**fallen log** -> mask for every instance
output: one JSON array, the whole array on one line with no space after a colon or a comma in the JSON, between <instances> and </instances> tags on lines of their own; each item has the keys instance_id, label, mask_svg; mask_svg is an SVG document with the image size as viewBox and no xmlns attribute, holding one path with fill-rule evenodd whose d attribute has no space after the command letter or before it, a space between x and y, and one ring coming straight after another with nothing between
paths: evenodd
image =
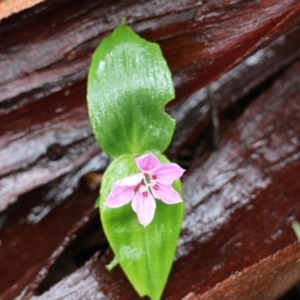
<instances>
[{"instance_id":1,"label":"fallen log","mask_svg":"<svg viewBox=\"0 0 300 300\"><path fill-rule=\"evenodd\" d=\"M25 194L20 197L18 202L11 206L0 215L0 239L1 243L0 260L0 272L1 276L0 285L0 298L4 300L16 299L34 291L47 275L48 270L72 242L80 235L80 231L85 230L85 239L91 233L90 224L95 224L94 227L100 228L99 215L93 207L98 194L99 183L95 186L91 183L82 180L94 171L104 170L107 164L107 156L99 155L85 165L76 169L48 184ZM98 238L98 246L106 242L103 233Z\"/></svg>"},{"instance_id":2,"label":"fallen log","mask_svg":"<svg viewBox=\"0 0 300 300\"><path fill-rule=\"evenodd\" d=\"M234 68L220 77L210 85L214 103L220 117L229 109L233 106L238 104L242 106L256 97L259 92L257 90L267 86L283 69L300 56L300 42L299 38L300 32L300 28L296 27L295 29L280 37L276 40L266 47L259 50L251 56L246 59ZM209 113L210 108L209 103L207 87L204 87L186 99L181 103L176 104L169 109L171 115L177 120L175 134L168 151L173 156L179 155L182 150L186 148L192 148L196 141L200 139L210 126L211 120Z\"/></svg>"},{"instance_id":3,"label":"fallen log","mask_svg":"<svg viewBox=\"0 0 300 300\"><path fill-rule=\"evenodd\" d=\"M210 291L201 296L194 295L185 299L195 300L216 299L232 300L237 299L242 299L246 297L249 299L275 299L282 295L284 291L290 289L294 286L299 283L300 273L299 263L300 247L299 241L296 243L274 254L246 269L229 277L228 279L218 285Z\"/></svg>"},{"instance_id":4,"label":"fallen log","mask_svg":"<svg viewBox=\"0 0 300 300\"><path fill-rule=\"evenodd\" d=\"M127 22L144 37L159 42L174 75L177 97L168 109L178 114L179 126L170 153L177 154L185 145L197 147L196 141L207 128L209 121L208 112L200 112L205 102L189 96L220 76L224 75L215 85L226 79L220 88L215 89L215 95L222 94L217 104L222 115L236 101L244 101L249 91L261 85L270 77L279 77L281 71L299 57L298 28L285 35L285 44L281 44L282 38L252 57L257 59L260 53L274 52L272 57L264 56L260 65L247 66L247 57L296 25L299 20L300 4L296 1L239 1L218 3L212 0L201 4L194 1L157 2L119 1L107 3L59 1L47 1L4 20L0 24L1 45L0 70L0 206L1 275L0 299L29 299L41 284L49 269L80 231L97 218L92 208L97 192L89 191L79 185L80 178L87 172L98 170L93 163L86 169L84 164L98 157L100 151L92 137L86 111L85 96L85 78L92 51L102 38L119 23L124 14L128 15ZM296 196L298 190L295 175L298 171L298 133L299 65L295 65L268 91L251 105L235 125L236 129L226 134L218 151L207 159L197 156L184 182L187 203L185 220L176 262L163 298L199 297L228 292L234 284L233 272L249 275L248 271L260 266L258 260L281 256L287 246L296 239L289 225L292 219L299 218ZM104 267L111 257L108 251L99 261L95 255L86 265L90 271L84 282L93 281L91 289L82 291L113 298L133 299L137 296L118 267L109 274ZM298 274L277 276L284 283L275 291L278 297L298 281ZM64 279L45 294L36 297L41 298L60 293L63 286L66 294L73 293L75 286L66 287ZM230 75L237 71L243 79L237 83ZM226 75L224 73L241 62L241 66ZM282 266L293 264L294 256ZM78 273L79 279L83 272L79 270L68 277ZM265 286L253 286L260 291ZM198 121L188 123L193 118ZM247 83L244 91L240 89Z\"/></svg>"},{"instance_id":5,"label":"fallen log","mask_svg":"<svg viewBox=\"0 0 300 300\"><path fill-rule=\"evenodd\" d=\"M146 38L159 42L173 73L177 96L173 105L199 89L219 76L265 44L292 28L299 17L300 5L297 1L278 2L269 0L262 3L244 2L216 4L209 2L203 5L193 1L183 3L179 1L173 2L171 6L165 3L132 1L129 5L119 1L114 4L89 2L68 5L68 1L56 1L42 3L32 9L31 13L25 11L4 20L0 25L1 46L0 71L0 211L16 201L18 196L50 181L85 163L99 153L99 148L92 137L86 110L86 74L92 52L101 39L118 23L122 16L127 15L129 23ZM193 132L204 132L209 121L208 113L204 111L204 121L195 126L187 123L195 117L181 106L172 112L179 122L177 133L170 152L174 155L179 147L187 143L187 139L194 138ZM249 89L264 81L266 77L288 63L299 54L298 38L294 42L292 34L287 37L289 43L279 48L285 50L286 56L275 54L274 61L278 60L277 67L269 67L260 80L254 80L256 70L249 80ZM61 157L52 159L50 152L54 144L62 153ZM223 100L218 103L221 111L233 103ZM236 23L245 29L236 32ZM261 22L254 22L253 16L260 17ZM235 96L240 100L244 93ZM237 89L231 92L237 95ZM188 100L187 109L191 104ZM218 90L216 95L222 92Z\"/></svg>"}]
</instances>

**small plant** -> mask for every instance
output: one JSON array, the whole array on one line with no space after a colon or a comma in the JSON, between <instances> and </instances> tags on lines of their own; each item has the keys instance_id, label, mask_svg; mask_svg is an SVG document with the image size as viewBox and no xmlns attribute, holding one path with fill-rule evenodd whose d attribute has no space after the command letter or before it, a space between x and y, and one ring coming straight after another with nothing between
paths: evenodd
<instances>
[{"instance_id":1,"label":"small plant","mask_svg":"<svg viewBox=\"0 0 300 300\"><path fill-rule=\"evenodd\" d=\"M175 122L164 110L165 105L174 98L174 89L169 69L158 45L148 42L140 37L123 23L103 40L94 53L88 76L88 104L89 114L94 134L101 148L114 160L105 172L102 182L98 204L104 230L116 258L108 267L111 268L117 261L140 296L148 295L152 300L160 299L172 266L183 216L183 205L180 178L184 170L176 164L172 163L162 154L168 146L173 135Z\"/></svg>"}]
</instances>

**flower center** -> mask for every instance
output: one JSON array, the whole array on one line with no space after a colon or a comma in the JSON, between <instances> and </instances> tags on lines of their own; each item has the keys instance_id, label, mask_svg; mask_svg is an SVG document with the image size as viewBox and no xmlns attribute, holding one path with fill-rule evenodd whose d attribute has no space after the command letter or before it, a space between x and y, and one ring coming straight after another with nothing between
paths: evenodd
<instances>
[{"instance_id":1,"label":"flower center","mask_svg":"<svg viewBox=\"0 0 300 300\"><path fill-rule=\"evenodd\" d=\"M149 186L151 187L155 185L156 184L156 180L157 176L153 175L150 173L144 173L144 178L143 182L145 186L149 187Z\"/></svg>"},{"instance_id":2,"label":"flower center","mask_svg":"<svg viewBox=\"0 0 300 300\"><path fill-rule=\"evenodd\" d=\"M151 181L151 177L149 176L145 176L144 180L145 184L149 184Z\"/></svg>"},{"instance_id":3,"label":"flower center","mask_svg":"<svg viewBox=\"0 0 300 300\"><path fill-rule=\"evenodd\" d=\"M158 186L156 184L156 180L157 176L153 175L150 173L143 173L144 177L141 182L137 184L134 188L134 192L137 193L139 190L145 198L146 197L147 197L149 190L149 188L153 187L153 188L157 190L158 188Z\"/></svg>"}]
</instances>

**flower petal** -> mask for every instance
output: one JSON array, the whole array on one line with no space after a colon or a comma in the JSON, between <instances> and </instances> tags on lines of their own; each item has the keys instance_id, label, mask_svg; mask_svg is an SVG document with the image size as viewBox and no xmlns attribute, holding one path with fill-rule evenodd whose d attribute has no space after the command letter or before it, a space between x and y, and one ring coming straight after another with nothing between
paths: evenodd
<instances>
[{"instance_id":1,"label":"flower petal","mask_svg":"<svg viewBox=\"0 0 300 300\"><path fill-rule=\"evenodd\" d=\"M136 174L134 174L127 177L121 180L119 180L117 184L120 186L136 186L137 184L141 182L144 177L144 174L140 173Z\"/></svg>"},{"instance_id":2,"label":"flower petal","mask_svg":"<svg viewBox=\"0 0 300 300\"><path fill-rule=\"evenodd\" d=\"M135 159L135 161L140 171L144 172L151 171L156 168L158 168L161 164L158 158L151 153L149 153Z\"/></svg>"},{"instance_id":3,"label":"flower petal","mask_svg":"<svg viewBox=\"0 0 300 300\"><path fill-rule=\"evenodd\" d=\"M179 194L173 189L171 185L165 185L157 183L157 184L150 188L153 195L156 199L160 199L162 201L167 204L173 204L177 203L182 202L182 200Z\"/></svg>"},{"instance_id":4,"label":"flower petal","mask_svg":"<svg viewBox=\"0 0 300 300\"><path fill-rule=\"evenodd\" d=\"M117 208L122 206L130 202L132 199L134 195L134 187L136 186L123 186L119 184L119 180L115 185L112 191L108 196L105 202L105 205L111 208Z\"/></svg>"},{"instance_id":5,"label":"flower petal","mask_svg":"<svg viewBox=\"0 0 300 300\"><path fill-rule=\"evenodd\" d=\"M156 203L155 200L149 191L141 191L137 192L132 201L132 207L133 209L137 214L139 222L144 226L146 226L153 220L156 207Z\"/></svg>"},{"instance_id":6,"label":"flower petal","mask_svg":"<svg viewBox=\"0 0 300 300\"><path fill-rule=\"evenodd\" d=\"M183 169L178 165L174 163L168 163L166 164L161 164L161 166L154 171L152 175L155 176L155 180L160 183L165 185L169 185L173 183L174 181L175 180L180 178L185 171L184 169Z\"/></svg>"}]
</instances>

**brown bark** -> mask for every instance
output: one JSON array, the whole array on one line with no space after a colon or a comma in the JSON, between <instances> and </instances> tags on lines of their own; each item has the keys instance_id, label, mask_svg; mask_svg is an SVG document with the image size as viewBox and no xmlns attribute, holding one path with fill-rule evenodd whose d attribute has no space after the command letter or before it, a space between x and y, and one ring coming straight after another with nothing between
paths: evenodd
<instances>
[{"instance_id":1,"label":"brown bark","mask_svg":"<svg viewBox=\"0 0 300 300\"><path fill-rule=\"evenodd\" d=\"M234 66L263 45L284 33L295 25L300 15L300 3L296 1L280 1L266 0L262 2L244 1L217 3L210 1L202 5L194 1L173 1L171 5L166 2L158 2L120 1L99 3L92 1L73 1L71 6L68 1L55 1L38 4L29 16L25 12L4 21L0 24L1 47L0 70L0 143L6 146L0 149L0 167L0 211L16 200L18 195L56 178L85 162L98 153L97 146L88 137L91 133L87 116L85 99L86 87L86 74L92 52L101 39L113 28L117 26L122 16L127 15L129 24L143 36L160 44L172 71L176 88L176 102L181 101ZM47 148L56 143L67 148L75 147L74 151L79 153L77 157L69 158L68 152L63 159L54 163L47 155ZM83 147L89 147L89 151L84 153L80 152ZM21 150L24 143L28 144L27 151ZM74 126L78 130L74 134Z\"/></svg>"},{"instance_id":2,"label":"brown bark","mask_svg":"<svg viewBox=\"0 0 300 300\"><path fill-rule=\"evenodd\" d=\"M102 173L108 162L93 138L86 110L86 76L91 54L98 43L127 14L127 23L144 37L160 44L173 74L177 96L168 109L178 122L175 136L168 153L173 159L184 158L183 152L192 153L191 167L184 179L186 210L177 256L162 299L239 299L273 299L280 296L300 280L298 269L299 244L291 245L296 239L291 227L292 219L300 220L298 198L299 193L300 151L299 137L300 131L300 100L299 29L300 1L212 1L157 1L85 1L55 0L45 2L3 20L0 24L0 212L0 277L0 299L53 299L73 294L75 299L105 297L109 299L138 299L136 294L118 266L110 273L104 268L111 258L109 249L102 255L106 242L98 222L98 215L93 208L98 192L98 185L87 184L85 179L93 177L95 171ZM42 282L51 266L78 240L83 240L98 227L99 243L89 248L93 253L101 249L101 259L96 254L79 270L75 264L72 274L44 293ZM201 151L210 123L205 86L213 82L211 88L221 120L222 141L217 150L206 149L204 156ZM42 295L31 297L38 288ZM233 118L231 110L238 110Z\"/></svg>"}]
</instances>

